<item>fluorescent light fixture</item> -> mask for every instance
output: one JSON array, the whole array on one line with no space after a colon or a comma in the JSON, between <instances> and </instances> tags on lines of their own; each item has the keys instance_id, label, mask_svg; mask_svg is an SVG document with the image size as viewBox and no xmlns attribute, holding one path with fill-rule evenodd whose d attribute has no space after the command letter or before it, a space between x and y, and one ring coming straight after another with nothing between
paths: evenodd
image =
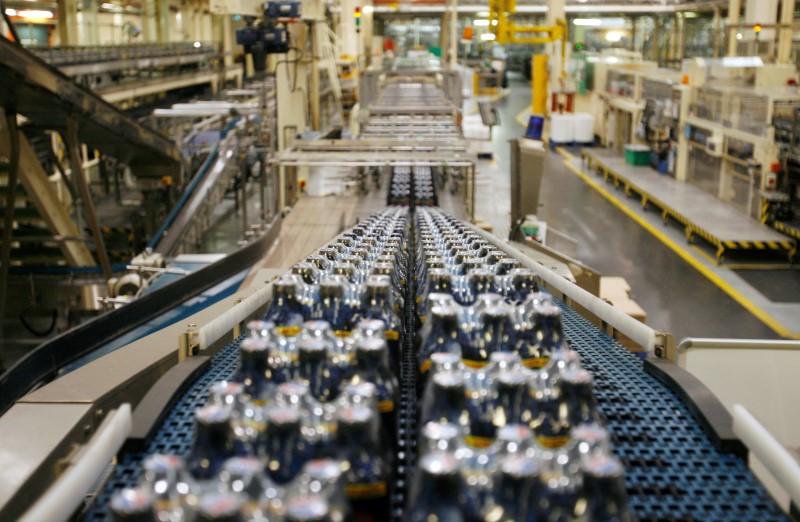
<instances>
[{"instance_id":1,"label":"fluorescent light fixture","mask_svg":"<svg viewBox=\"0 0 800 522\"><path fill-rule=\"evenodd\" d=\"M488 18L490 14L488 11L479 11L481 12L477 12L476 15L477 17Z\"/></svg>"},{"instance_id":2,"label":"fluorescent light fixture","mask_svg":"<svg viewBox=\"0 0 800 522\"><path fill-rule=\"evenodd\" d=\"M54 16L51 11L39 10L22 10L16 12L16 16L28 19L52 19Z\"/></svg>"},{"instance_id":3,"label":"fluorescent light fixture","mask_svg":"<svg viewBox=\"0 0 800 522\"><path fill-rule=\"evenodd\" d=\"M618 31L608 31L610 32L606 33L605 38L608 42L614 43L619 42L621 41L623 37L623 33Z\"/></svg>"},{"instance_id":4,"label":"fluorescent light fixture","mask_svg":"<svg viewBox=\"0 0 800 522\"><path fill-rule=\"evenodd\" d=\"M764 66L763 59L758 56L740 56L736 57L724 57L720 59L721 65L726 68L739 68L762 67Z\"/></svg>"},{"instance_id":5,"label":"fluorescent light fixture","mask_svg":"<svg viewBox=\"0 0 800 522\"><path fill-rule=\"evenodd\" d=\"M372 5L367 5L362 8L362 13L367 14L371 13L375 10L374 9Z\"/></svg>"},{"instance_id":6,"label":"fluorescent light fixture","mask_svg":"<svg viewBox=\"0 0 800 522\"><path fill-rule=\"evenodd\" d=\"M9 16L15 16L17 15L17 11L16 10L11 8L7 8L5 11L5 14Z\"/></svg>"},{"instance_id":7,"label":"fluorescent light fixture","mask_svg":"<svg viewBox=\"0 0 800 522\"><path fill-rule=\"evenodd\" d=\"M492 33L485 33L480 36L480 38L481 40L486 41L491 41L495 40L496 36Z\"/></svg>"},{"instance_id":8,"label":"fluorescent light fixture","mask_svg":"<svg viewBox=\"0 0 800 522\"><path fill-rule=\"evenodd\" d=\"M477 19L473 21L473 25L476 26L482 27L486 27L490 25L490 21L487 19Z\"/></svg>"},{"instance_id":9,"label":"fluorescent light fixture","mask_svg":"<svg viewBox=\"0 0 800 522\"><path fill-rule=\"evenodd\" d=\"M598 26L602 25L602 21L598 18L577 18L572 21L575 26Z\"/></svg>"},{"instance_id":10,"label":"fluorescent light fixture","mask_svg":"<svg viewBox=\"0 0 800 522\"><path fill-rule=\"evenodd\" d=\"M101 6L102 8L107 9L114 9L116 6L114 4L108 3L102 3Z\"/></svg>"}]
</instances>

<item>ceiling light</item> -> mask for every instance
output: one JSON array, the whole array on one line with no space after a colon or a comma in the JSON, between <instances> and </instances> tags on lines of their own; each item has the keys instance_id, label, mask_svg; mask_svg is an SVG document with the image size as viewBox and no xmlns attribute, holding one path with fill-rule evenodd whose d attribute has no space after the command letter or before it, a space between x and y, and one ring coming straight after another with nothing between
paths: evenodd
<instances>
[{"instance_id":1,"label":"ceiling light","mask_svg":"<svg viewBox=\"0 0 800 522\"><path fill-rule=\"evenodd\" d=\"M623 37L623 33L618 31L608 31L610 32L606 33L605 38L608 42L614 43L619 42L621 41Z\"/></svg>"},{"instance_id":2,"label":"ceiling light","mask_svg":"<svg viewBox=\"0 0 800 522\"><path fill-rule=\"evenodd\" d=\"M598 26L602 25L602 21L598 18L577 18L573 20L573 24L577 26Z\"/></svg>"},{"instance_id":3,"label":"ceiling light","mask_svg":"<svg viewBox=\"0 0 800 522\"><path fill-rule=\"evenodd\" d=\"M743 34L741 33L737 33L736 35L736 39L738 40L742 40L743 38Z\"/></svg>"},{"instance_id":4,"label":"ceiling light","mask_svg":"<svg viewBox=\"0 0 800 522\"><path fill-rule=\"evenodd\" d=\"M39 10L20 10L22 11L17 11L16 16L29 19L52 19L54 16L51 11Z\"/></svg>"},{"instance_id":5,"label":"ceiling light","mask_svg":"<svg viewBox=\"0 0 800 522\"><path fill-rule=\"evenodd\" d=\"M490 21L487 19L477 19L473 21L473 25L481 27L485 27L490 25Z\"/></svg>"},{"instance_id":6,"label":"ceiling light","mask_svg":"<svg viewBox=\"0 0 800 522\"><path fill-rule=\"evenodd\" d=\"M200 48L202 46L201 42L197 41L195 41L193 45L196 48Z\"/></svg>"},{"instance_id":7,"label":"ceiling light","mask_svg":"<svg viewBox=\"0 0 800 522\"><path fill-rule=\"evenodd\" d=\"M480 36L480 39L484 41L491 41L495 40L496 36L492 33L485 33Z\"/></svg>"},{"instance_id":8,"label":"ceiling light","mask_svg":"<svg viewBox=\"0 0 800 522\"><path fill-rule=\"evenodd\" d=\"M476 13L476 16L484 18L486 18L491 14L487 11L480 11Z\"/></svg>"},{"instance_id":9,"label":"ceiling light","mask_svg":"<svg viewBox=\"0 0 800 522\"><path fill-rule=\"evenodd\" d=\"M492 26L497 26L499 22L499 21L495 19L496 20L492 20L491 23Z\"/></svg>"},{"instance_id":10,"label":"ceiling light","mask_svg":"<svg viewBox=\"0 0 800 522\"><path fill-rule=\"evenodd\" d=\"M374 9L372 5L367 5L362 8L362 13L367 14L371 13L375 10Z\"/></svg>"},{"instance_id":11,"label":"ceiling light","mask_svg":"<svg viewBox=\"0 0 800 522\"><path fill-rule=\"evenodd\" d=\"M11 8L7 8L5 11L5 14L9 16L15 16L17 15L17 11L16 10Z\"/></svg>"}]
</instances>

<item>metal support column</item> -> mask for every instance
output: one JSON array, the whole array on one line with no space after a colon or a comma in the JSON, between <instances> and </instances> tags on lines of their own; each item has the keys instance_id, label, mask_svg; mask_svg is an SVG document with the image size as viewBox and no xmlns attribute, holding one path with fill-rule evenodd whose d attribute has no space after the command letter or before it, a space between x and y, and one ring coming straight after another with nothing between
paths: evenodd
<instances>
[{"instance_id":1,"label":"metal support column","mask_svg":"<svg viewBox=\"0 0 800 522\"><path fill-rule=\"evenodd\" d=\"M448 8L449 14L449 30L450 28L448 46L448 64L451 70L455 70L457 65L458 43L458 37L457 33L458 19L457 3L456 0L449 0L449 4Z\"/></svg>"},{"instance_id":2,"label":"metal support column","mask_svg":"<svg viewBox=\"0 0 800 522\"><path fill-rule=\"evenodd\" d=\"M729 0L728 9L728 26L735 26L739 24L740 20L741 4L741 0ZM728 38L726 56L736 56L737 54L738 41L736 38L736 34L730 31L725 31Z\"/></svg>"},{"instance_id":3,"label":"metal support column","mask_svg":"<svg viewBox=\"0 0 800 522\"><path fill-rule=\"evenodd\" d=\"M309 98L310 118L311 129L315 131L322 131L321 124L320 91L320 76L319 61L323 53L321 37L324 35L324 29L319 31L318 30L317 24L325 24L321 21L313 21L312 26L309 31L309 36L311 40L312 57L311 62L310 88L311 90Z\"/></svg>"},{"instance_id":4,"label":"metal support column","mask_svg":"<svg viewBox=\"0 0 800 522\"><path fill-rule=\"evenodd\" d=\"M110 264L107 252L96 217L95 210L88 183L85 177L80 156L77 128L77 122L74 117L68 119L66 135L64 140L67 148L74 178L78 186L85 211L87 223L91 230L96 246L98 259L105 279L107 280L111 278L111 273Z\"/></svg>"},{"instance_id":5,"label":"metal support column","mask_svg":"<svg viewBox=\"0 0 800 522\"><path fill-rule=\"evenodd\" d=\"M2 235L2 249L0 253L0 294L0 341L4 340L4 333L3 329L8 288L8 278L11 248L11 243L17 183L20 161L20 154L19 131L17 125L17 115L15 111L6 109L4 114L9 143L9 164L7 180L7 188ZM0 368L3 367L2 357L0 357Z\"/></svg>"},{"instance_id":6,"label":"metal support column","mask_svg":"<svg viewBox=\"0 0 800 522\"><path fill-rule=\"evenodd\" d=\"M796 0L781 0L780 23L782 27L779 32L777 55L777 63L782 64L787 64L791 63L792 39L792 35L793 31L791 27L793 20Z\"/></svg>"}]
</instances>

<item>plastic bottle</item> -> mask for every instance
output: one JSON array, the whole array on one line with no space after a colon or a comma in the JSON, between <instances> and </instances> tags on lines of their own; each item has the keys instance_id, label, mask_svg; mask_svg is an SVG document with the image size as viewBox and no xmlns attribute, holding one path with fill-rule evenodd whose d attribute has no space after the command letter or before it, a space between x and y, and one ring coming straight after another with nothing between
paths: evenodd
<instances>
[{"instance_id":1,"label":"plastic bottle","mask_svg":"<svg viewBox=\"0 0 800 522\"><path fill-rule=\"evenodd\" d=\"M387 480L389 476L389 468L383 457L384 451L372 427L373 412L363 406L350 406L340 411L338 418L338 428L337 439L342 457L349 462L349 468L345 473L347 483L345 489L356 519L360 521L384 521L389 515L389 497Z\"/></svg>"},{"instance_id":2,"label":"plastic bottle","mask_svg":"<svg viewBox=\"0 0 800 522\"><path fill-rule=\"evenodd\" d=\"M214 405L209 405L195 411L195 437L186 459L186 466L191 475L197 480L204 481L215 479L222 467L224 461L233 456L235 450L232 437L230 412L222 406Z\"/></svg>"}]
</instances>

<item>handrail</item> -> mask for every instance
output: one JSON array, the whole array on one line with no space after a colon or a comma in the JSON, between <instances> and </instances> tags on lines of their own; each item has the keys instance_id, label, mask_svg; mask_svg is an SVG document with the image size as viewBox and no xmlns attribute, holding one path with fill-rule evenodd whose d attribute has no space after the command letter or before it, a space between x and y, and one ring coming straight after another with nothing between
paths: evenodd
<instances>
[{"instance_id":1,"label":"handrail","mask_svg":"<svg viewBox=\"0 0 800 522\"><path fill-rule=\"evenodd\" d=\"M678 354L683 354L693 348L710 349L761 349L784 350L800 350L800 340L779 340L757 339L736 339L714 338L684 338L677 347Z\"/></svg>"},{"instance_id":2,"label":"handrail","mask_svg":"<svg viewBox=\"0 0 800 522\"><path fill-rule=\"evenodd\" d=\"M594 315L644 348L650 357L654 356L657 347L666 350L666 346L657 345L657 340L661 334L643 323L628 315L574 284L542 265L533 261L522 252L491 234L469 223L465 223L469 228L497 246L502 250L519 260L522 266L533 271L546 283L566 296L575 303L583 307Z\"/></svg>"},{"instance_id":3,"label":"handrail","mask_svg":"<svg viewBox=\"0 0 800 522\"><path fill-rule=\"evenodd\" d=\"M790 496L794 505L800 505L800 464L746 408L736 403L733 407L733 427L734 431L757 458Z\"/></svg>"},{"instance_id":4,"label":"handrail","mask_svg":"<svg viewBox=\"0 0 800 522\"><path fill-rule=\"evenodd\" d=\"M272 284L268 284L256 292L239 302L229 310L221 314L200 328L198 332L198 345L201 352L207 349L228 332L232 330L238 324L254 313L271 299L272 295Z\"/></svg>"}]
</instances>

